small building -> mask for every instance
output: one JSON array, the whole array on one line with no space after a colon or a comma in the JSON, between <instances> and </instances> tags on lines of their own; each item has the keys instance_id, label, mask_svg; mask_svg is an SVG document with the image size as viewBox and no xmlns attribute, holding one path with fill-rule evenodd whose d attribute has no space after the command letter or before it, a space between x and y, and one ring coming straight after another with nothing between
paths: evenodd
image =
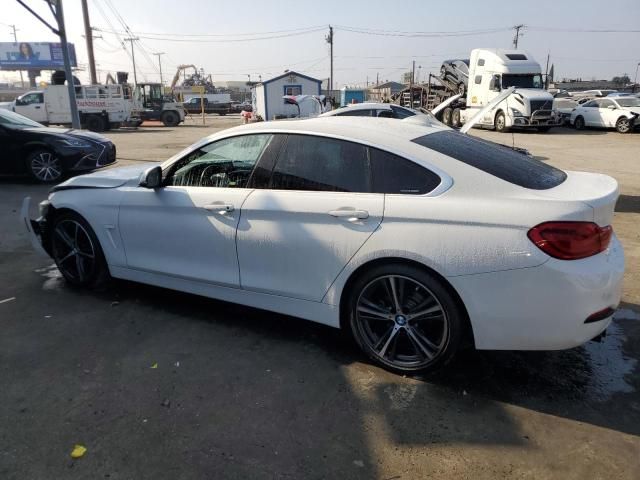
<instances>
[{"instance_id":1,"label":"small building","mask_svg":"<svg viewBox=\"0 0 640 480\"><path fill-rule=\"evenodd\" d=\"M252 96L253 110L254 114L262 117L265 121L274 119L294 117L298 115L298 108L294 105L288 104L284 101L283 96L288 95L320 95L322 81L293 71L288 71L281 75L257 84L252 88Z\"/></svg>"},{"instance_id":2,"label":"small building","mask_svg":"<svg viewBox=\"0 0 640 480\"><path fill-rule=\"evenodd\" d=\"M356 88L343 87L341 90L340 101L340 106L345 106L351 103L364 103L367 99L366 91L364 89Z\"/></svg>"},{"instance_id":3,"label":"small building","mask_svg":"<svg viewBox=\"0 0 640 480\"><path fill-rule=\"evenodd\" d=\"M389 102L393 96L408 87L406 85L398 82L389 81L370 88L369 93L369 100L379 102Z\"/></svg>"}]
</instances>

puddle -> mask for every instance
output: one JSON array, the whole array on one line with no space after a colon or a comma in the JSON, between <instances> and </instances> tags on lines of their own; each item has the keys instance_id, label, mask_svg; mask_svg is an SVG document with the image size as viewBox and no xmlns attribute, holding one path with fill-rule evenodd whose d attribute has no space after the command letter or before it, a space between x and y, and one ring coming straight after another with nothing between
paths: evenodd
<instances>
[{"instance_id":1,"label":"puddle","mask_svg":"<svg viewBox=\"0 0 640 480\"><path fill-rule=\"evenodd\" d=\"M633 372L638 360L626 356L623 351L623 346L626 339L622 328L616 320L626 319L640 321L640 314L630 309L619 309L614 316L614 320L607 330L607 335L601 343L591 342L585 344L584 348L590 359L592 373L587 387L588 393L599 400L605 400L615 393L629 393L635 390L633 386L625 378Z\"/></svg>"},{"instance_id":2,"label":"puddle","mask_svg":"<svg viewBox=\"0 0 640 480\"><path fill-rule=\"evenodd\" d=\"M34 270L35 272L40 274L42 277L46 278L42 286L43 290L53 290L61 288L63 285L63 279L62 275L54 263L50 266Z\"/></svg>"}]
</instances>

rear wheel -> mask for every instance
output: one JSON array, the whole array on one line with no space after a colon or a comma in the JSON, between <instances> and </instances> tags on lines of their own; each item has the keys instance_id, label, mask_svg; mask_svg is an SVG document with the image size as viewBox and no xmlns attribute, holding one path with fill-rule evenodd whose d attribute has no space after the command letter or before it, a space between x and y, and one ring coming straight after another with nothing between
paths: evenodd
<instances>
[{"instance_id":1,"label":"rear wheel","mask_svg":"<svg viewBox=\"0 0 640 480\"><path fill-rule=\"evenodd\" d=\"M103 132L107 128L107 124L102 116L95 115L90 115L86 117L85 123L88 130L96 132Z\"/></svg>"},{"instance_id":2,"label":"rear wheel","mask_svg":"<svg viewBox=\"0 0 640 480\"><path fill-rule=\"evenodd\" d=\"M416 267L403 264L389 264L374 267L355 281L349 293L349 323L351 331L360 348L375 362L390 369L401 372L432 370L450 360L460 346L464 325L464 312L443 283L429 272Z\"/></svg>"},{"instance_id":3,"label":"rear wheel","mask_svg":"<svg viewBox=\"0 0 640 480\"><path fill-rule=\"evenodd\" d=\"M460 115L460 110L459 108L455 108L452 113L452 126L457 128L461 126Z\"/></svg>"},{"instance_id":4,"label":"rear wheel","mask_svg":"<svg viewBox=\"0 0 640 480\"><path fill-rule=\"evenodd\" d=\"M96 236L89 224L79 214L68 212L55 217L51 233L51 250L54 261L67 282L78 287L93 287L103 284L109 277L108 268L102 251Z\"/></svg>"},{"instance_id":5,"label":"rear wheel","mask_svg":"<svg viewBox=\"0 0 640 480\"><path fill-rule=\"evenodd\" d=\"M440 71L440 77L444 79L446 76L446 69L444 65L442 65Z\"/></svg>"},{"instance_id":6,"label":"rear wheel","mask_svg":"<svg viewBox=\"0 0 640 480\"><path fill-rule=\"evenodd\" d=\"M29 153L26 158L26 166L30 175L37 181L43 183L53 183L59 181L63 174L63 170L61 162L56 153L46 150L36 150Z\"/></svg>"},{"instance_id":7,"label":"rear wheel","mask_svg":"<svg viewBox=\"0 0 640 480\"><path fill-rule=\"evenodd\" d=\"M173 127L177 126L179 122L179 118L177 114L175 112L171 111L167 111L162 113L161 118L162 123L167 127Z\"/></svg>"},{"instance_id":8,"label":"rear wheel","mask_svg":"<svg viewBox=\"0 0 640 480\"><path fill-rule=\"evenodd\" d=\"M466 88L464 83L462 82L458 84L458 94L461 94L459 95L464 96L466 92Z\"/></svg>"},{"instance_id":9,"label":"rear wheel","mask_svg":"<svg viewBox=\"0 0 640 480\"><path fill-rule=\"evenodd\" d=\"M498 132L505 133L503 132L508 132L509 129L506 125L506 119L505 115L501 110L496 116L494 121L495 129Z\"/></svg>"},{"instance_id":10,"label":"rear wheel","mask_svg":"<svg viewBox=\"0 0 640 480\"><path fill-rule=\"evenodd\" d=\"M630 120L626 117L620 117L617 121L615 126L616 130L620 133L628 133L631 129L631 124Z\"/></svg>"},{"instance_id":11,"label":"rear wheel","mask_svg":"<svg viewBox=\"0 0 640 480\"><path fill-rule=\"evenodd\" d=\"M585 127L585 122L582 116L578 116L574 121L574 126L576 130L583 130Z\"/></svg>"},{"instance_id":12,"label":"rear wheel","mask_svg":"<svg viewBox=\"0 0 640 480\"><path fill-rule=\"evenodd\" d=\"M448 107L443 110L442 118L442 122L446 125L451 126L452 124L452 114L453 110L449 107Z\"/></svg>"}]
</instances>

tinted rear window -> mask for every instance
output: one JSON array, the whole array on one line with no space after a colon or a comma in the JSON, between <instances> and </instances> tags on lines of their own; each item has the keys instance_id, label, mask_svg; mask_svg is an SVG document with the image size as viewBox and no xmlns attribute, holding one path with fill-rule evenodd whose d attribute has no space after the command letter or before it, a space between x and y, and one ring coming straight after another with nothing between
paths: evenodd
<instances>
[{"instance_id":1,"label":"tinted rear window","mask_svg":"<svg viewBox=\"0 0 640 480\"><path fill-rule=\"evenodd\" d=\"M525 55L521 54L506 54L506 57L511 60L527 60L527 58Z\"/></svg>"},{"instance_id":2,"label":"tinted rear window","mask_svg":"<svg viewBox=\"0 0 640 480\"><path fill-rule=\"evenodd\" d=\"M513 184L526 188L541 190L553 188L561 184L566 178L566 173L558 169L510 149L487 141L456 132L446 131L429 134L412 140L414 142L460 161Z\"/></svg>"}]
</instances>

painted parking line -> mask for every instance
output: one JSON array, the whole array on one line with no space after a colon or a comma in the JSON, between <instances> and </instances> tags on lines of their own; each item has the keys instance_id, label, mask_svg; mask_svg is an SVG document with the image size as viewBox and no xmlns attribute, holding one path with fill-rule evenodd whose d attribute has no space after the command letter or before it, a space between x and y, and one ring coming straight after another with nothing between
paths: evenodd
<instances>
[{"instance_id":1,"label":"painted parking line","mask_svg":"<svg viewBox=\"0 0 640 480\"><path fill-rule=\"evenodd\" d=\"M10 297L2 300L0 300L0 304L5 303L12 301L16 299L16 297Z\"/></svg>"}]
</instances>

